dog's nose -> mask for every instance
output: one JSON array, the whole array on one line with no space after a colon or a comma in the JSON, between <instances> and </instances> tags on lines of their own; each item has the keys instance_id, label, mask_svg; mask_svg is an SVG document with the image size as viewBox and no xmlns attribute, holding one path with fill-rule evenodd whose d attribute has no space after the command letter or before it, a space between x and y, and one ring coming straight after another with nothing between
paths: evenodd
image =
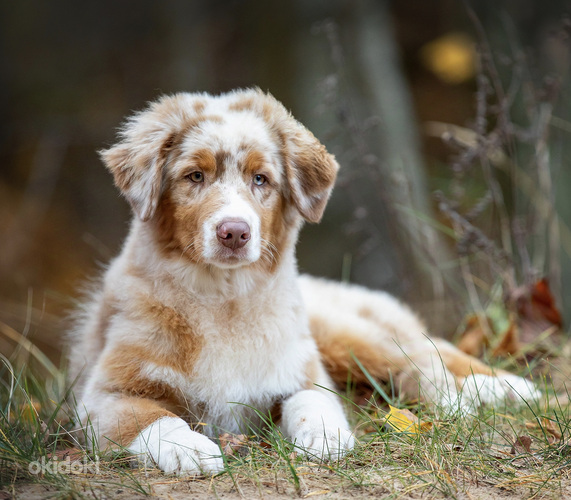
<instances>
[{"instance_id":1,"label":"dog's nose","mask_svg":"<svg viewBox=\"0 0 571 500\"><path fill-rule=\"evenodd\" d=\"M250 228L246 222L242 221L224 221L217 226L217 238L223 245L234 250L238 248L241 248L247 244L251 237Z\"/></svg>"}]
</instances>

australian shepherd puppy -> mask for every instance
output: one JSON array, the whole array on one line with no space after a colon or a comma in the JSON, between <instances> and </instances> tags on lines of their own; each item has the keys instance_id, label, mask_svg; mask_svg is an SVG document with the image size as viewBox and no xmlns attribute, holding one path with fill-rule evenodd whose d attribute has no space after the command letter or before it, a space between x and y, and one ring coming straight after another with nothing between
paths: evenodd
<instances>
[{"instance_id":1,"label":"australian shepherd puppy","mask_svg":"<svg viewBox=\"0 0 571 500\"><path fill-rule=\"evenodd\" d=\"M102 152L102 158L134 212L130 233L119 256L112 261L79 318L71 341L70 370L89 446L119 445L165 471L191 474L219 472L225 467L219 447L211 438L222 432L248 432L261 426L261 415L271 415L287 437L306 453L322 459L338 459L356 443L334 387L352 372L353 381L366 378L353 362L356 357L374 378L393 382L407 397L421 397L445 408L468 408L476 396L484 402L507 397L538 397L532 383L504 372L493 374L490 368L443 341L426 337L426 328L410 310L388 294L298 276L294 248L303 221L320 221L336 177L338 164L321 143L272 97L258 90L242 90L216 96L185 93L163 97L126 121L117 144Z\"/></svg>"}]
</instances>

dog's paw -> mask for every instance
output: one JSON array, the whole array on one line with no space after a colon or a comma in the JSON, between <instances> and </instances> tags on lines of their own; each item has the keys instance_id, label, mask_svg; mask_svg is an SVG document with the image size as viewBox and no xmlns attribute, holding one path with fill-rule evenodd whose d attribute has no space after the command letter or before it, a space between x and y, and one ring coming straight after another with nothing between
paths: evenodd
<instances>
[{"instance_id":1,"label":"dog's paw","mask_svg":"<svg viewBox=\"0 0 571 500\"><path fill-rule=\"evenodd\" d=\"M210 475L218 473L224 469L224 465L219 447L204 435L191 430L187 424L182 419L173 417L164 417L156 421L141 432L128 448L130 452L134 453L142 464L146 466L152 463L165 472L180 475Z\"/></svg>"},{"instance_id":2,"label":"dog's paw","mask_svg":"<svg viewBox=\"0 0 571 500\"><path fill-rule=\"evenodd\" d=\"M462 397L464 402L472 406L477 406L482 403L493 405L504 401L508 401L521 404L537 400L541 397L541 393L532 382L515 375L503 375L495 377L479 374L467 376L462 386Z\"/></svg>"},{"instance_id":3,"label":"dog's paw","mask_svg":"<svg viewBox=\"0 0 571 500\"><path fill-rule=\"evenodd\" d=\"M300 429L293 438L295 445L310 458L316 458L321 461L338 460L354 447L355 443L355 439L352 433L348 430L340 428L317 426L307 426Z\"/></svg>"}]
</instances>

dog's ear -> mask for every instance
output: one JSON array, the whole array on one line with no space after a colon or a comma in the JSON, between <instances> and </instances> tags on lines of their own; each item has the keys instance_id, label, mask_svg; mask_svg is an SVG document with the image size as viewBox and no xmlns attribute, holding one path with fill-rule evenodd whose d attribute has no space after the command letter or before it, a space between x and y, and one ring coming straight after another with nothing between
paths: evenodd
<instances>
[{"instance_id":1,"label":"dog's ear","mask_svg":"<svg viewBox=\"0 0 571 500\"><path fill-rule=\"evenodd\" d=\"M324 146L317 140L313 134L294 118L282 104L270 95L265 93L258 89L254 89L241 94L241 98L244 105L252 106L278 136L287 180L292 201L305 220L315 223L320 221L334 184L339 166L333 155L329 154Z\"/></svg>"},{"instance_id":2,"label":"dog's ear","mask_svg":"<svg viewBox=\"0 0 571 500\"><path fill-rule=\"evenodd\" d=\"M291 192L292 199L299 212L309 222L318 223L321 219L334 184L339 166L333 155L329 154L324 146L314 137L312 133L296 121L295 127L287 127L285 140L288 146L285 156L285 172Z\"/></svg>"},{"instance_id":3,"label":"dog's ear","mask_svg":"<svg viewBox=\"0 0 571 500\"><path fill-rule=\"evenodd\" d=\"M114 177L115 183L121 192L126 198L137 216L143 221L149 220L154 214L159 203L163 185L163 171L170 151L176 142L178 128L172 120L165 119L161 115L165 113L165 101L174 99L169 97L152 104L149 108L136 114L127 120L120 133L121 141L106 150L100 152L101 158Z\"/></svg>"}]
</instances>

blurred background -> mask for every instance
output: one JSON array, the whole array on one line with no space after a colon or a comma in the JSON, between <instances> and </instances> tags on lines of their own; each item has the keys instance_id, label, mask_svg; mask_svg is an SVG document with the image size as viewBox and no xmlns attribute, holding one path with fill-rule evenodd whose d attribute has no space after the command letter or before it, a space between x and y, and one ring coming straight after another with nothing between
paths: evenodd
<instances>
[{"instance_id":1,"label":"blurred background","mask_svg":"<svg viewBox=\"0 0 571 500\"><path fill-rule=\"evenodd\" d=\"M76 305L82 285L119 251L131 213L99 159L96 151L112 144L123 117L161 94L182 91L222 92L238 87L257 86L272 93L336 155L343 169L323 223L303 229L298 251L301 271L387 290L409 301L421 312L434 334L450 337L456 334L468 312L490 313L499 303L506 317L542 278L549 282L547 305L565 314L571 308L571 245L570 90L568 77L571 44L567 2L528 0L467 1L451 0L361 0L211 0L117 1L26 0L0 3L0 109L0 352L8 355L26 336L53 360L58 360L67 312Z\"/></svg>"}]
</instances>

